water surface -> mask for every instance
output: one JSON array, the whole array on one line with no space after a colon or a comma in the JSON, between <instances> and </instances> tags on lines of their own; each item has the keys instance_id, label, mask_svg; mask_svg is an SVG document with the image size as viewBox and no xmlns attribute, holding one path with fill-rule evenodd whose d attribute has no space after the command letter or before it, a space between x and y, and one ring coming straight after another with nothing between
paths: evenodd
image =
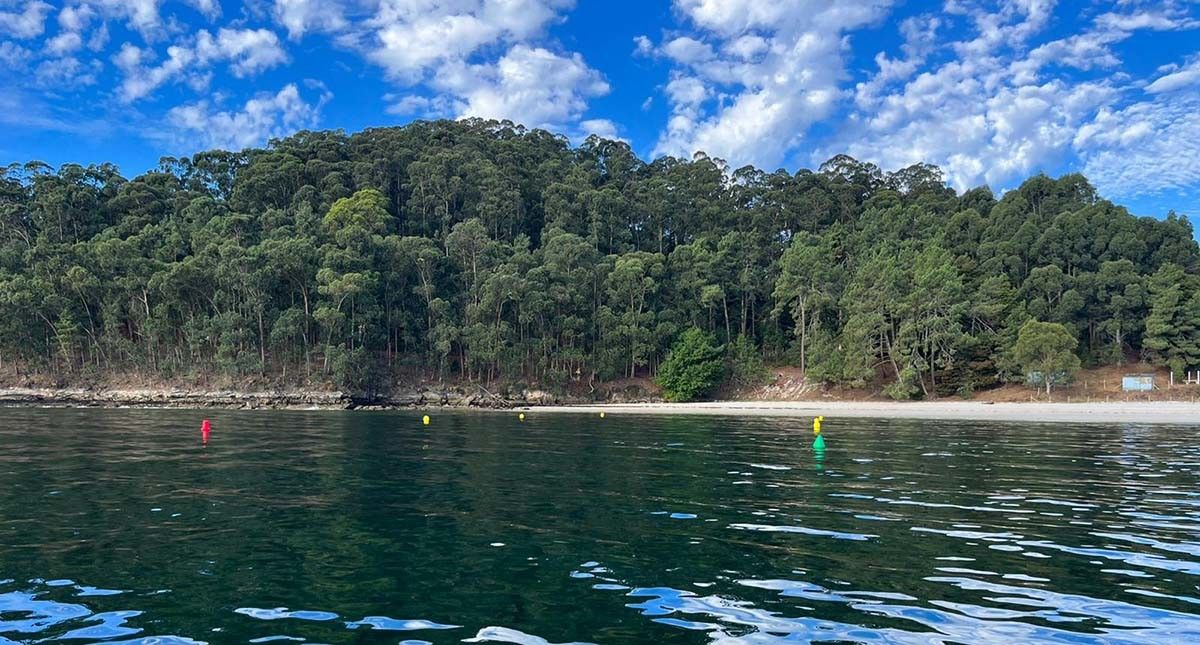
<instances>
[{"instance_id":1,"label":"water surface","mask_svg":"<svg viewBox=\"0 0 1200 645\"><path fill-rule=\"evenodd\" d=\"M811 453L808 425L798 420L537 415L439 413L423 428L419 414L354 412L212 412L213 442L199 445L199 411L0 410L0 645L49 641L76 643L546 643L999 642L1122 643L1200 642L1200 427L1088 426L826 420L829 448L821 460Z\"/></svg>"}]
</instances>

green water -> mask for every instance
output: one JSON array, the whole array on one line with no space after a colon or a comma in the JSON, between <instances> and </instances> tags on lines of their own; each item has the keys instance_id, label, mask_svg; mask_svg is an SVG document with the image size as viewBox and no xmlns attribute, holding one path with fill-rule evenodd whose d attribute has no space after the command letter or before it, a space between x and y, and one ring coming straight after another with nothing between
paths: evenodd
<instances>
[{"instance_id":1,"label":"green water","mask_svg":"<svg viewBox=\"0 0 1200 645\"><path fill-rule=\"evenodd\" d=\"M214 433L207 448L199 442L199 411L0 410L0 645L60 640L75 643L457 643L465 640L520 643L1012 642L1200 642L1200 427L1023 425L826 420L827 449L821 461L813 456L805 420L572 416L434 413L432 426L422 427L419 414L351 412L210 412Z\"/></svg>"}]
</instances>

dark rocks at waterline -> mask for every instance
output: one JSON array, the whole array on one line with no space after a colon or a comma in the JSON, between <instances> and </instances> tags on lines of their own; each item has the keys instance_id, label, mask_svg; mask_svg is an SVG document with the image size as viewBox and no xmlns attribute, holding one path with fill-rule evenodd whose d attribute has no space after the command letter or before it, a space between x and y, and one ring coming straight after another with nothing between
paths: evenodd
<instances>
[{"instance_id":1,"label":"dark rocks at waterline","mask_svg":"<svg viewBox=\"0 0 1200 645\"><path fill-rule=\"evenodd\" d=\"M503 409L517 407L604 402L613 398L606 393L595 399L556 394L545 390L527 390L494 394L481 387L455 386L440 388L421 388L399 389L383 394L351 394L339 391L295 390L255 391L166 388L107 389L103 388L0 388L0 406L140 408L302 409L394 409L436 407ZM628 400L627 393L622 392L618 399Z\"/></svg>"}]
</instances>

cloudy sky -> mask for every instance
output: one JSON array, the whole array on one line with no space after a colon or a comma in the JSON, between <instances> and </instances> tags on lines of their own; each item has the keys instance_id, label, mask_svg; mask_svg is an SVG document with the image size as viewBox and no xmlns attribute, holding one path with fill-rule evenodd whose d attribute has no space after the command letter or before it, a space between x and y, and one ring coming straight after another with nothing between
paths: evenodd
<instances>
[{"instance_id":1,"label":"cloudy sky","mask_svg":"<svg viewBox=\"0 0 1200 645\"><path fill-rule=\"evenodd\" d=\"M0 0L0 163L36 159L57 163L115 161L129 176L153 167L161 154L185 154L210 147L239 148L305 128L359 129L438 117L489 116L551 129L578 142L591 133L627 140L642 157L705 151L736 166L750 163L767 169L813 167L839 151L892 168L920 161L938 164L957 189L986 184L1001 192L1032 173L1082 171L1108 196L1140 214L1163 215L1169 209L1200 216L1200 0L1139 1L963 0L364 0Z\"/></svg>"}]
</instances>

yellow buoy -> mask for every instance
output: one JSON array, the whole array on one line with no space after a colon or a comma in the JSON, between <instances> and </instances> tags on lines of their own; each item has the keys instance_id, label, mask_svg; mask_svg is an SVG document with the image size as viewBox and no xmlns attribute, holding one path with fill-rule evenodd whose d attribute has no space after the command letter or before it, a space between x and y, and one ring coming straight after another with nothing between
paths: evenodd
<instances>
[{"instance_id":1,"label":"yellow buoy","mask_svg":"<svg viewBox=\"0 0 1200 645\"><path fill-rule=\"evenodd\" d=\"M824 418L823 416L819 416L813 419L813 429L814 435L820 435L821 431L821 425Z\"/></svg>"},{"instance_id":2,"label":"yellow buoy","mask_svg":"<svg viewBox=\"0 0 1200 645\"><path fill-rule=\"evenodd\" d=\"M605 412L601 411L599 414L600 418L605 418Z\"/></svg>"},{"instance_id":3,"label":"yellow buoy","mask_svg":"<svg viewBox=\"0 0 1200 645\"><path fill-rule=\"evenodd\" d=\"M519 417L518 417L520 421L524 421L525 419L525 414L523 413L519 413Z\"/></svg>"},{"instance_id":4,"label":"yellow buoy","mask_svg":"<svg viewBox=\"0 0 1200 645\"><path fill-rule=\"evenodd\" d=\"M423 425L430 425L430 418L427 414L422 417L422 421Z\"/></svg>"}]
</instances>

